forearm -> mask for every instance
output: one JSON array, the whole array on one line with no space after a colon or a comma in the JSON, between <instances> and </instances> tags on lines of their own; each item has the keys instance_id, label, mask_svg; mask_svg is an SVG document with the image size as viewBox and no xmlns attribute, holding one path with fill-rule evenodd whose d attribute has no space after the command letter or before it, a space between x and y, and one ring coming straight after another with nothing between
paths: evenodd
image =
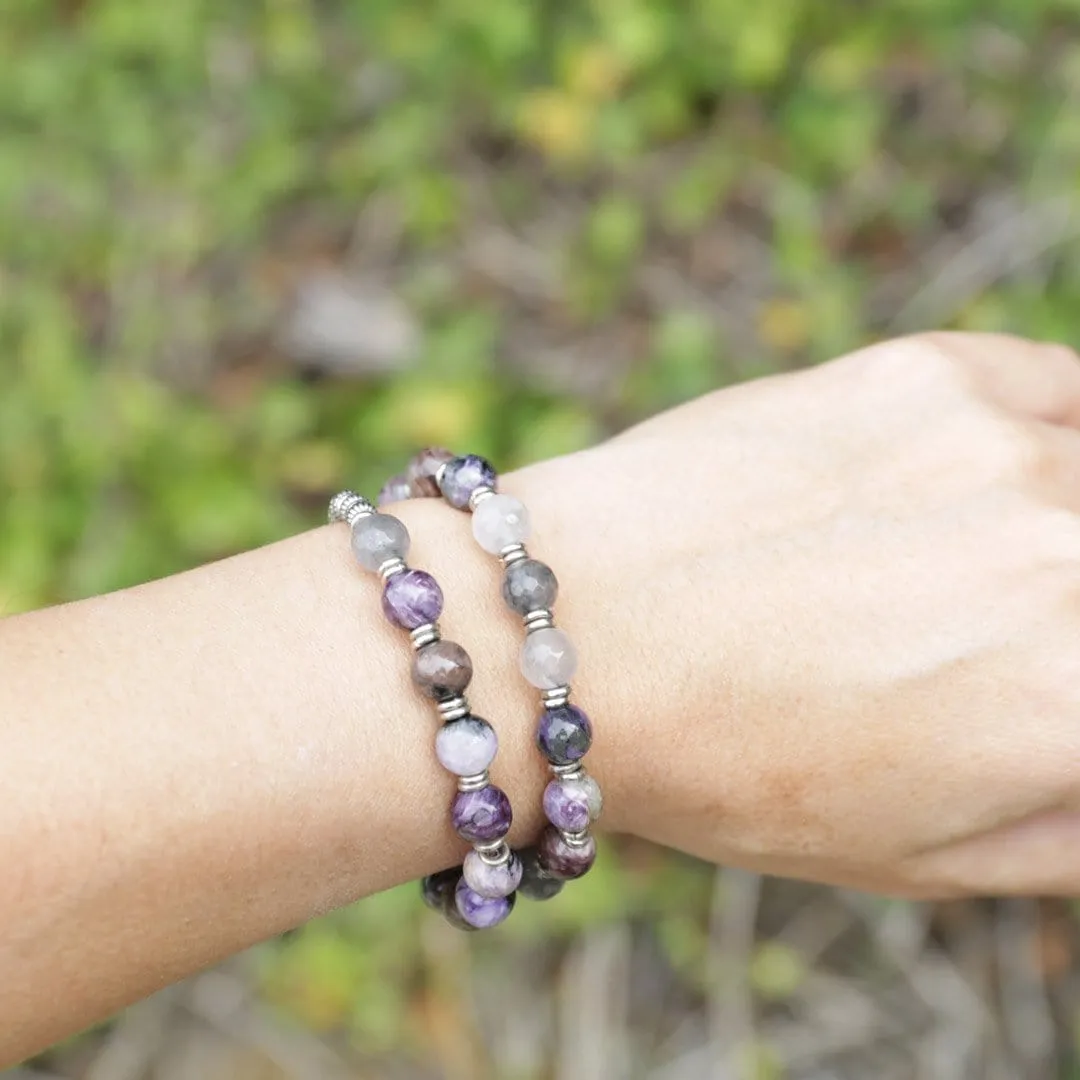
<instances>
[{"instance_id":1,"label":"forearm","mask_svg":"<svg viewBox=\"0 0 1080 1080\"><path fill-rule=\"evenodd\" d=\"M453 781L440 768L431 749L437 717L410 685L408 636L384 623L377 580L353 564L345 528L337 525L136 589L0 622L0 775L7 798L0 820L0 844L8 871L0 886L1 1060L23 1055L156 988L258 940L355 899L454 863L466 850L447 824ZM467 647L477 668L470 694L474 709L496 725L502 745L492 775L511 794L515 811L514 843L533 838L539 829L544 767L531 742L536 701L515 670L521 629L499 599L497 567L473 546L466 517L434 502L396 508L413 532L412 564L435 572L447 595L443 634ZM589 601L568 587L559 618L571 630ZM602 729L594 758L602 780L604 764Z\"/></svg>"}]
</instances>

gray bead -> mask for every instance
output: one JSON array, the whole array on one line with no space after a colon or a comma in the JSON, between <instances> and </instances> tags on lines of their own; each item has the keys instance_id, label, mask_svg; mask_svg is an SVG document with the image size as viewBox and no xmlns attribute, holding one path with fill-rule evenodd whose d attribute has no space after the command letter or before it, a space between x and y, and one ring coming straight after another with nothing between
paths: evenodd
<instances>
[{"instance_id":1,"label":"gray bead","mask_svg":"<svg viewBox=\"0 0 1080 1080\"><path fill-rule=\"evenodd\" d=\"M405 524L389 514L377 513L360 518L351 529L351 544L354 555L361 566L370 571L377 571L381 565L391 558L406 559L411 541Z\"/></svg>"},{"instance_id":2,"label":"gray bead","mask_svg":"<svg viewBox=\"0 0 1080 1080\"><path fill-rule=\"evenodd\" d=\"M524 559L516 562L507 567L502 588L503 596L509 607L520 615L525 615L532 611L549 609L554 605L558 592L558 584L555 574L546 564L534 559Z\"/></svg>"},{"instance_id":3,"label":"gray bead","mask_svg":"<svg viewBox=\"0 0 1080 1080\"><path fill-rule=\"evenodd\" d=\"M530 848L519 852L523 870L523 875L518 887L519 894L531 900L540 901L551 899L561 891L564 884L562 880L547 875L539 866L537 848Z\"/></svg>"}]
</instances>

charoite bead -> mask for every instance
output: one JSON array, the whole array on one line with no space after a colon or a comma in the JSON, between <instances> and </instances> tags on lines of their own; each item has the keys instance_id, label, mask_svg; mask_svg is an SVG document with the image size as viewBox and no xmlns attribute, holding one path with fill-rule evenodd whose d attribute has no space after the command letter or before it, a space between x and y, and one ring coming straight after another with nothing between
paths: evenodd
<instances>
[{"instance_id":1,"label":"charoite bead","mask_svg":"<svg viewBox=\"0 0 1080 1080\"><path fill-rule=\"evenodd\" d=\"M412 497L436 497L441 493L435 478L441 466L453 460L455 456L451 451L438 447L429 447L416 454L410 461L406 469L405 478Z\"/></svg>"},{"instance_id":2,"label":"charoite bead","mask_svg":"<svg viewBox=\"0 0 1080 1080\"><path fill-rule=\"evenodd\" d=\"M547 785L543 795L543 808L549 823L564 831L576 833L584 831L599 816L602 800L599 787L591 777L583 775L579 778L560 777L553 780Z\"/></svg>"},{"instance_id":3,"label":"charoite bead","mask_svg":"<svg viewBox=\"0 0 1080 1080\"><path fill-rule=\"evenodd\" d=\"M435 579L428 573L418 570L408 570L391 577L385 584L382 603L384 612L388 620L398 626L410 631L437 620L443 609L443 594Z\"/></svg>"},{"instance_id":4,"label":"charoite bead","mask_svg":"<svg viewBox=\"0 0 1080 1080\"><path fill-rule=\"evenodd\" d=\"M481 897L494 898L508 896L517 889L522 877L523 869L521 862L516 854L511 853L507 861L497 865L493 865L485 861L478 852L472 851L466 856L463 867L463 877L468 886Z\"/></svg>"},{"instance_id":5,"label":"charoite bead","mask_svg":"<svg viewBox=\"0 0 1080 1080\"><path fill-rule=\"evenodd\" d=\"M522 559L507 567L503 581L502 592L505 601L512 610L523 616L533 611L553 608L558 592L558 584L555 574L546 564L534 559ZM478 511L488 504L492 500L488 500L479 507Z\"/></svg>"},{"instance_id":6,"label":"charoite bead","mask_svg":"<svg viewBox=\"0 0 1080 1080\"><path fill-rule=\"evenodd\" d=\"M468 455L461 457L456 457L448 463L442 477L441 484L442 494L451 505L459 509L467 509L473 492L482 487L496 487L497 477L493 466L483 458L476 455Z\"/></svg>"},{"instance_id":7,"label":"charoite bead","mask_svg":"<svg viewBox=\"0 0 1080 1080\"><path fill-rule=\"evenodd\" d=\"M538 853L536 848L529 848L519 852L523 868L522 878L517 889L519 894L533 901L543 901L553 898L563 889L564 883L561 879L553 877L544 872L538 863Z\"/></svg>"},{"instance_id":8,"label":"charoite bead","mask_svg":"<svg viewBox=\"0 0 1080 1080\"><path fill-rule=\"evenodd\" d=\"M568 684L576 673L578 660L576 649L568 637L562 630L553 627L534 631L527 636L521 650L520 665L523 675L532 685L541 690L550 689Z\"/></svg>"},{"instance_id":9,"label":"charoite bead","mask_svg":"<svg viewBox=\"0 0 1080 1080\"><path fill-rule=\"evenodd\" d=\"M497 556L507 546L526 543L530 534L530 520L528 510L520 500L510 495L495 495L480 502L473 511L472 530L477 543L486 551Z\"/></svg>"},{"instance_id":10,"label":"charoite bead","mask_svg":"<svg viewBox=\"0 0 1080 1080\"><path fill-rule=\"evenodd\" d=\"M457 776L475 776L485 771L495 759L498 748L498 738L494 729L487 721L475 716L469 716L447 723L439 730L435 740L436 756L445 769Z\"/></svg>"},{"instance_id":11,"label":"charoite bead","mask_svg":"<svg viewBox=\"0 0 1080 1080\"><path fill-rule=\"evenodd\" d=\"M426 697L437 700L462 694L471 681L473 670L472 661L465 649L457 643L446 640L439 640L421 648L414 656L412 666L412 678L414 683Z\"/></svg>"},{"instance_id":12,"label":"charoite bead","mask_svg":"<svg viewBox=\"0 0 1080 1080\"><path fill-rule=\"evenodd\" d=\"M377 505L381 507L398 502L408 500L412 495L409 482L403 474L399 474L388 480L379 491L377 498Z\"/></svg>"},{"instance_id":13,"label":"charoite bead","mask_svg":"<svg viewBox=\"0 0 1080 1080\"><path fill-rule=\"evenodd\" d=\"M537 726L536 741L539 748L552 763L558 765L569 765L581 759L589 750L592 740L592 725L586 713L574 704L546 708L540 715Z\"/></svg>"},{"instance_id":14,"label":"charoite bead","mask_svg":"<svg viewBox=\"0 0 1080 1080\"><path fill-rule=\"evenodd\" d=\"M405 525L395 517L381 512L360 517L351 528L351 545L353 553L361 566L370 571L376 571L387 561L394 558L406 559L410 546L410 537Z\"/></svg>"},{"instance_id":15,"label":"charoite bead","mask_svg":"<svg viewBox=\"0 0 1080 1080\"><path fill-rule=\"evenodd\" d=\"M580 845L571 845L554 826L549 826L542 835L538 847L538 863L543 871L553 876L566 880L576 879L584 875L593 865L596 855L596 847L595 840L591 835L586 837Z\"/></svg>"},{"instance_id":16,"label":"charoite bead","mask_svg":"<svg viewBox=\"0 0 1080 1080\"><path fill-rule=\"evenodd\" d=\"M486 929L496 926L507 918L513 909L515 900L514 895L492 898L482 896L473 890L463 878L456 887L456 906L463 920L475 929Z\"/></svg>"},{"instance_id":17,"label":"charoite bead","mask_svg":"<svg viewBox=\"0 0 1080 1080\"><path fill-rule=\"evenodd\" d=\"M500 788L490 784L475 791L458 792L452 804L451 815L453 826L460 836L471 843L496 841L504 837L509 831L512 821L512 811L509 799Z\"/></svg>"}]
</instances>

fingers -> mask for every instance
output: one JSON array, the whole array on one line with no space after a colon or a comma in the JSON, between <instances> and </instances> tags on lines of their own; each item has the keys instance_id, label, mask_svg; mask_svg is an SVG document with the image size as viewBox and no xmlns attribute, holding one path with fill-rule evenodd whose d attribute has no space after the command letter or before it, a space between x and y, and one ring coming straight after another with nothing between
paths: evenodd
<instances>
[{"instance_id":1,"label":"fingers","mask_svg":"<svg viewBox=\"0 0 1080 1080\"><path fill-rule=\"evenodd\" d=\"M977 391L998 406L1016 414L1051 423L1080 428L1080 357L1070 348L1061 344L1035 342L1010 335L942 332L921 335L911 340L928 344L940 350L958 363L971 378Z\"/></svg>"}]
</instances>

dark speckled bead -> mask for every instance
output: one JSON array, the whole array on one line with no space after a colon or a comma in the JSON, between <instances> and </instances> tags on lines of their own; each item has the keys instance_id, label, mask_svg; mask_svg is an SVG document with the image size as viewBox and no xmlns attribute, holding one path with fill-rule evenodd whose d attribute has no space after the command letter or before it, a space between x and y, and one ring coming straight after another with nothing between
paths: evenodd
<instances>
[{"instance_id":1,"label":"dark speckled bead","mask_svg":"<svg viewBox=\"0 0 1080 1080\"><path fill-rule=\"evenodd\" d=\"M586 874L595 861L596 853L595 839L590 834L582 845L570 845L554 826L549 826L542 835L538 848L538 862L543 871L555 877L566 880L576 879Z\"/></svg>"},{"instance_id":2,"label":"dark speckled bead","mask_svg":"<svg viewBox=\"0 0 1080 1080\"><path fill-rule=\"evenodd\" d=\"M536 740L539 748L553 764L562 765L571 764L581 759L589 750L592 740L592 729L590 720L585 712L572 704L545 709L538 720Z\"/></svg>"},{"instance_id":3,"label":"dark speckled bead","mask_svg":"<svg viewBox=\"0 0 1080 1080\"><path fill-rule=\"evenodd\" d=\"M437 912L444 912L448 899L452 902L453 894L462 875L461 867L441 871L423 878L421 885L423 900L428 907Z\"/></svg>"},{"instance_id":4,"label":"dark speckled bead","mask_svg":"<svg viewBox=\"0 0 1080 1080\"><path fill-rule=\"evenodd\" d=\"M450 504L459 509L467 509L471 495L478 488L484 486L495 488L497 481L496 473L492 465L483 458L476 455L467 455L462 457L458 457L449 462L443 475L441 486L443 495Z\"/></svg>"},{"instance_id":5,"label":"dark speckled bead","mask_svg":"<svg viewBox=\"0 0 1080 1080\"><path fill-rule=\"evenodd\" d=\"M450 451L440 447L429 447L414 455L407 467L405 475L412 497L436 497L441 494L435 477L442 465L454 459L455 455Z\"/></svg>"},{"instance_id":6,"label":"dark speckled bead","mask_svg":"<svg viewBox=\"0 0 1080 1080\"><path fill-rule=\"evenodd\" d=\"M558 584L555 574L546 564L534 559L522 559L507 567L502 588L503 599L511 609L522 616L533 611L552 608L558 595Z\"/></svg>"},{"instance_id":7,"label":"dark speckled bead","mask_svg":"<svg viewBox=\"0 0 1080 1080\"><path fill-rule=\"evenodd\" d=\"M500 839L508 833L512 822L512 810L508 796L499 788L490 784L478 790L459 792L454 799L451 810L453 826L460 836L471 843L488 842Z\"/></svg>"},{"instance_id":8,"label":"dark speckled bead","mask_svg":"<svg viewBox=\"0 0 1080 1080\"><path fill-rule=\"evenodd\" d=\"M538 852L534 847L519 852L523 868L523 875L517 891L530 900L541 901L553 898L563 889L564 881L548 875L538 865Z\"/></svg>"}]
</instances>

